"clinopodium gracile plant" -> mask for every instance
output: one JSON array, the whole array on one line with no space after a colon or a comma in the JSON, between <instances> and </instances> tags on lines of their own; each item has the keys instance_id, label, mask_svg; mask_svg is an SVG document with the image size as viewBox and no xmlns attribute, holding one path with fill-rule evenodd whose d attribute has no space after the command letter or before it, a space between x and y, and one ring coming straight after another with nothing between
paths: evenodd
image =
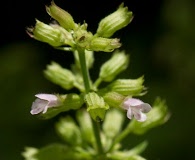
<instances>
[{"instance_id":1,"label":"clinopodium gracile plant","mask_svg":"<svg viewBox=\"0 0 195 160\"><path fill-rule=\"evenodd\" d=\"M75 118L69 116L61 117L56 123L55 128L57 133L63 141L63 143L53 143L40 148L26 147L22 155L27 160L124 160L144 160L141 154L147 146L147 140L131 148L122 145L122 140L130 134L142 135L152 128L163 124L169 119L169 113L165 101L158 98L151 105L140 100L140 97L146 94L147 90L144 84L144 76L141 76L136 79L129 79L117 78L121 72L127 69L129 62L129 56L124 50L120 51L121 44L119 38L113 38L114 33L128 25L133 20L133 13L125 7L124 3L120 4L117 10L107 16L100 21L97 30L95 34L87 30L88 25L85 21L83 24L76 23L70 13L59 7L52 1L50 5L46 6L46 11L53 20L50 24L46 24L37 19L34 27L28 27L27 32L30 37L47 44L51 45L54 49L61 50L65 52L71 52L74 58L74 62L69 69L63 68L61 65L54 61L47 65L44 74L46 78L55 84L60 86L65 90L70 90L74 88L78 89L77 93L60 94L44 93L39 93L35 95L36 99L32 104L30 112L33 116L44 119L49 119L58 115L59 113L71 110L75 110ZM100 67L98 76L94 82L89 75L89 71L93 66L95 52L110 52L104 54L112 54L110 59L104 62ZM101 85L103 83L106 85Z\"/></svg>"}]
</instances>

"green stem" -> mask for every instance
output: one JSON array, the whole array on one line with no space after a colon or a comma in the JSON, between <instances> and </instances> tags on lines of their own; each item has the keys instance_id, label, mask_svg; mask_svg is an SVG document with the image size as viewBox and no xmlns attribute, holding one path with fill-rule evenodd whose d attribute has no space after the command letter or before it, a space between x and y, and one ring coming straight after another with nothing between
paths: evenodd
<instances>
[{"instance_id":1,"label":"green stem","mask_svg":"<svg viewBox=\"0 0 195 160\"><path fill-rule=\"evenodd\" d=\"M78 49L78 52L80 63L82 74L85 88L85 92L88 93L90 91L90 87L89 74L86 63L85 52L83 49Z\"/></svg>"},{"instance_id":2,"label":"green stem","mask_svg":"<svg viewBox=\"0 0 195 160\"><path fill-rule=\"evenodd\" d=\"M92 120L93 130L94 130L94 134L96 138L97 147L99 155L102 155L104 152L101 141L100 132L100 127L97 121L96 123L94 120Z\"/></svg>"},{"instance_id":3,"label":"green stem","mask_svg":"<svg viewBox=\"0 0 195 160\"><path fill-rule=\"evenodd\" d=\"M103 80L99 77L95 82L94 85L97 89L98 87L102 81Z\"/></svg>"},{"instance_id":4,"label":"green stem","mask_svg":"<svg viewBox=\"0 0 195 160\"><path fill-rule=\"evenodd\" d=\"M81 67L81 71L82 71L83 78L85 89L85 91L86 93L90 92L90 85L89 72L86 64L85 51L83 49L79 48L76 50L78 51L79 59ZM96 139L96 142L98 150L99 155L102 155L103 153L103 149L101 141L100 132L100 128L98 124L92 119L93 125L94 134Z\"/></svg>"}]
</instances>

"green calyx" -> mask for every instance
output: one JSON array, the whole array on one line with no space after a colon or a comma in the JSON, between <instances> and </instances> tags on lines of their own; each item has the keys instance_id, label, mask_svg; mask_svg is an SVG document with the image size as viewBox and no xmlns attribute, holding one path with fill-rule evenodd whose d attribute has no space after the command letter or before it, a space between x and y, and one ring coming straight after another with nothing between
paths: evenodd
<instances>
[{"instance_id":1,"label":"green calyx","mask_svg":"<svg viewBox=\"0 0 195 160\"><path fill-rule=\"evenodd\" d=\"M69 51L74 51L78 47L79 47L85 50L96 51L111 52L120 47L121 45L119 38L108 38L115 32L120 29L126 26L132 19L132 12L129 12L127 7L123 7L123 4L119 7L117 11L111 14L99 22L99 26L97 30L97 33L93 34L87 30L87 23L79 24L75 23L73 17L66 11L59 7L52 1L50 6L46 6L46 10L49 15L58 22L58 23L48 25L40 21L36 20L36 24L34 28L28 28L27 31L30 36L35 39L49 44L54 47L58 49Z\"/></svg>"},{"instance_id":2,"label":"green calyx","mask_svg":"<svg viewBox=\"0 0 195 160\"><path fill-rule=\"evenodd\" d=\"M133 19L133 15L132 12L128 11L128 8L123 6L125 5L122 3L117 10L106 17L100 21L97 31L97 35L102 37L106 37L106 38L110 37L117 31L128 25L132 20Z\"/></svg>"},{"instance_id":3,"label":"green calyx","mask_svg":"<svg viewBox=\"0 0 195 160\"><path fill-rule=\"evenodd\" d=\"M125 54L125 52L124 51L120 51L117 50L113 53L112 57L101 66L99 76L103 82L104 81L109 82L113 80L116 76L127 68L129 63L129 56Z\"/></svg>"},{"instance_id":4,"label":"green calyx","mask_svg":"<svg viewBox=\"0 0 195 160\"><path fill-rule=\"evenodd\" d=\"M62 27L69 31L70 30L71 30L75 29L76 25L74 22L73 18L68 12L64 10L59 7L52 1L50 6L46 6L46 10L49 15L56 20L57 20Z\"/></svg>"},{"instance_id":5,"label":"green calyx","mask_svg":"<svg viewBox=\"0 0 195 160\"><path fill-rule=\"evenodd\" d=\"M87 110L90 114L92 118L96 121L99 121L103 120L106 112L109 108L108 104L105 103L104 99L97 94L98 93L93 92L89 92L89 93L85 95L85 101L87 106Z\"/></svg>"}]
</instances>

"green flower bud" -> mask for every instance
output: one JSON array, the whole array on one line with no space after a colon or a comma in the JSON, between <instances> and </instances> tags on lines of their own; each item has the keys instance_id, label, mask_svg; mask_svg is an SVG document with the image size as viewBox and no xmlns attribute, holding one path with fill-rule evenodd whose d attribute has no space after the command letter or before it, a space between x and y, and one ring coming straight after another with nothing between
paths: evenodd
<instances>
[{"instance_id":1,"label":"green flower bud","mask_svg":"<svg viewBox=\"0 0 195 160\"><path fill-rule=\"evenodd\" d=\"M58 97L58 102L60 99L60 105L55 107L56 106L52 106L53 102L51 104L46 112L42 114L39 114L38 116L43 119L48 119L53 117L62 112L68 111L72 109L77 110L75 109L79 109L82 106L84 102L83 103L83 98L80 98L82 97L76 94L72 93L73 94L60 95L56 96ZM38 105L36 106L39 106L45 108L45 106L41 105L40 102L36 104ZM45 103L45 101L42 102Z\"/></svg>"},{"instance_id":2,"label":"green flower bud","mask_svg":"<svg viewBox=\"0 0 195 160\"><path fill-rule=\"evenodd\" d=\"M78 95L74 93L69 94L63 95L61 97L64 99L63 104L63 106L61 110L64 111L71 110L69 109L74 109L74 110L78 109L82 106L84 102L83 103L83 99L82 95Z\"/></svg>"},{"instance_id":3,"label":"green flower bud","mask_svg":"<svg viewBox=\"0 0 195 160\"><path fill-rule=\"evenodd\" d=\"M76 45L82 48L86 48L87 49L90 44L91 40L93 36L93 35L92 33L87 31L87 23L82 24L84 25L78 26L78 27L74 32L73 36L75 41Z\"/></svg>"},{"instance_id":4,"label":"green flower bud","mask_svg":"<svg viewBox=\"0 0 195 160\"><path fill-rule=\"evenodd\" d=\"M90 114L92 118L96 121L100 121L104 119L105 113L107 109L108 111L109 107L104 101L104 99L94 92L91 92L85 95L85 99L87 106L87 110Z\"/></svg>"},{"instance_id":5,"label":"green flower bud","mask_svg":"<svg viewBox=\"0 0 195 160\"><path fill-rule=\"evenodd\" d=\"M147 114L147 120L143 122L139 122L134 119L129 125L129 127L132 131L133 133L138 134L143 134L149 130L150 129L163 124L168 120L170 116L168 112L167 105L166 107L165 101L164 101L159 98L157 98L154 103L153 106L152 110L148 113Z\"/></svg>"},{"instance_id":6,"label":"green flower bud","mask_svg":"<svg viewBox=\"0 0 195 160\"><path fill-rule=\"evenodd\" d=\"M92 39L90 43L89 48L85 48L87 49L95 51L111 52L115 49L119 48L120 46L121 48L121 42L120 44L119 39L116 38L112 39L100 37L96 37Z\"/></svg>"},{"instance_id":7,"label":"green flower bud","mask_svg":"<svg viewBox=\"0 0 195 160\"><path fill-rule=\"evenodd\" d=\"M56 62L52 62L49 66L48 64L47 67L45 71L44 72L45 75L47 79L48 79L55 84L56 84L62 87L63 88L68 90L74 87L74 84L75 78L73 74L70 70L63 68L57 63Z\"/></svg>"},{"instance_id":8,"label":"green flower bud","mask_svg":"<svg viewBox=\"0 0 195 160\"><path fill-rule=\"evenodd\" d=\"M57 132L62 139L69 144L73 146L76 146L82 143L81 134L80 129L79 128L71 117L68 117L60 119L60 121L56 124L56 128Z\"/></svg>"},{"instance_id":9,"label":"green flower bud","mask_svg":"<svg viewBox=\"0 0 195 160\"><path fill-rule=\"evenodd\" d=\"M135 96L140 95L144 88L143 84L144 80L143 77L141 77L137 79L119 79L115 81L112 83L107 87L106 88L110 91L116 92L125 96L129 95L131 96Z\"/></svg>"},{"instance_id":10,"label":"green flower bud","mask_svg":"<svg viewBox=\"0 0 195 160\"><path fill-rule=\"evenodd\" d=\"M128 65L129 60L129 56L125 54L125 52L124 51L120 52L119 51L115 51L112 57L106 62L101 66L100 71L99 77L104 81L109 82L113 80L118 74L126 69Z\"/></svg>"},{"instance_id":11,"label":"green flower bud","mask_svg":"<svg viewBox=\"0 0 195 160\"><path fill-rule=\"evenodd\" d=\"M109 110L106 114L105 119L103 124L103 128L104 134L108 137L106 138L111 138L111 139L117 136L118 133L120 132L123 125L122 125L124 120L124 116L123 115L119 110L113 109L111 110Z\"/></svg>"},{"instance_id":12,"label":"green flower bud","mask_svg":"<svg viewBox=\"0 0 195 160\"><path fill-rule=\"evenodd\" d=\"M116 92L108 92L104 94L103 97L105 101L109 106L113 107L120 108L121 103L123 102L126 97Z\"/></svg>"},{"instance_id":13,"label":"green flower bud","mask_svg":"<svg viewBox=\"0 0 195 160\"><path fill-rule=\"evenodd\" d=\"M90 116L86 110L78 110L76 116L77 120L79 124L83 140L87 142L93 146L94 146L96 142L95 140L93 128L92 124L92 120L91 120Z\"/></svg>"},{"instance_id":14,"label":"green flower bud","mask_svg":"<svg viewBox=\"0 0 195 160\"><path fill-rule=\"evenodd\" d=\"M57 24L50 24L51 27L52 25L52 27L60 30L64 36L64 45L68 45L72 47L74 47L75 43L72 36L71 32L69 32L65 29L59 25Z\"/></svg>"},{"instance_id":15,"label":"green flower bud","mask_svg":"<svg viewBox=\"0 0 195 160\"><path fill-rule=\"evenodd\" d=\"M27 28L27 32L29 35L31 37L37 40L50 44L50 45L55 47L60 46L65 44L65 38L66 38L62 32L62 31L56 28L46 24L38 20L36 20L36 24L34 28Z\"/></svg>"},{"instance_id":16,"label":"green flower bud","mask_svg":"<svg viewBox=\"0 0 195 160\"><path fill-rule=\"evenodd\" d=\"M74 22L73 18L68 12L64 10L59 7L52 1L50 6L46 6L46 10L49 15L57 21L58 21L60 25L64 28L69 31L70 30L74 30L76 26L76 24Z\"/></svg>"},{"instance_id":17,"label":"green flower bud","mask_svg":"<svg viewBox=\"0 0 195 160\"><path fill-rule=\"evenodd\" d=\"M97 31L97 35L101 37L106 37L106 38L110 37L117 31L126 26L132 21L133 17L133 16L132 12L128 11L128 8L123 6L125 5L122 3L117 10L100 21Z\"/></svg>"}]
</instances>

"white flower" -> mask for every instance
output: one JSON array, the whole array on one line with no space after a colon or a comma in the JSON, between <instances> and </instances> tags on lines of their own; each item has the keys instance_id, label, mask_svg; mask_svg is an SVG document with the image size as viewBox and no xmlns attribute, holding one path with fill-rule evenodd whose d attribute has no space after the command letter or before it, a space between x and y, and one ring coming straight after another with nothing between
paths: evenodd
<instances>
[{"instance_id":1,"label":"white flower","mask_svg":"<svg viewBox=\"0 0 195 160\"><path fill-rule=\"evenodd\" d=\"M42 113L40 112L45 113L46 113L48 108L59 106L61 103L59 99L56 95L50 94L37 94L34 96L38 98L33 102L30 113L33 114L31 115Z\"/></svg>"},{"instance_id":2,"label":"white flower","mask_svg":"<svg viewBox=\"0 0 195 160\"><path fill-rule=\"evenodd\" d=\"M150 111L151 110L151 106L147 103L145 103L138 99L134 98L126 98L123 102L121 106L126 110L127 110L127 117L130 119L132 119L133 115L134 116L136 120L142 122L146 120L147 118L147 116L143 113L146 113Z\"/></svg>"}]
</instances>

